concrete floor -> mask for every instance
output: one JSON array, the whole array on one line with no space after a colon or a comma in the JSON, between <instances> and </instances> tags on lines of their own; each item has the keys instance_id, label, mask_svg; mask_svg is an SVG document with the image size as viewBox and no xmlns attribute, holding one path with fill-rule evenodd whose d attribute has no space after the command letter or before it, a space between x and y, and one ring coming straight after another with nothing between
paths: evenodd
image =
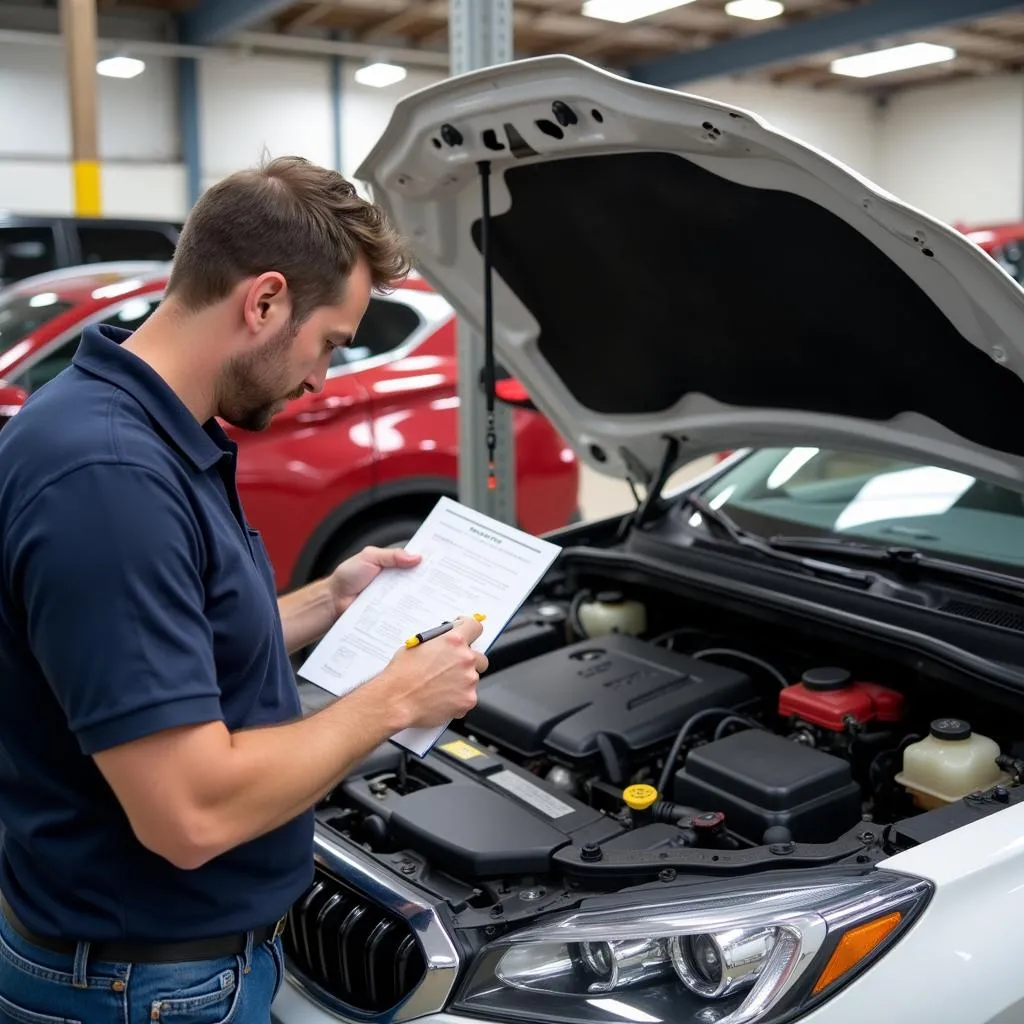
<instances>
[{"instance_id":1,"label":"concrete floor","mask_svg":"<svg viewBox=\"0 0 1024 1024\"><path fill-rule=\"evenodd\" d=\"M584 519L590 519L619 514L635 508L635 503L627 483L600 474L584 465L581 470L580 495L580 505ZM715 461L712 457L698 460L683 467L671 477L667 486L671 488L677 486L707 470L714 465Z\"/></svg>"}]
</instances>

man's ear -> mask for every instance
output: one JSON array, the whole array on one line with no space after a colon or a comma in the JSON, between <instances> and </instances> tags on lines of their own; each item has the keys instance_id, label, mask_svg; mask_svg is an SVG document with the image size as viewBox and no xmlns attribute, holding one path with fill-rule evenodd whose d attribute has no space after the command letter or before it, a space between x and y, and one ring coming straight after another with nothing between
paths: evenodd
<instances>
[{"instance_id":1,"label":"man's ear","mask_svg":"<svg viewBox=\"0 0 1024 1024\"><path fill-rule=\"evenodd\" d=\"M291 314L290 294L285 277L280 272L270 271L259 275L248 282L243 292L243 319L250 332L260 335L276 332L287 322Z\"/></svg>"}]
</instances>

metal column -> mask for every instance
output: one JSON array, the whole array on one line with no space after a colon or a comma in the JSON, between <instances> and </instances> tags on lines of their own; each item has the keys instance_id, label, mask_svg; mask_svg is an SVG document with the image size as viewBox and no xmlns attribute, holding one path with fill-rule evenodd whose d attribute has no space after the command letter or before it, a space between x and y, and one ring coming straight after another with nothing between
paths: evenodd
<instances>
[{"instance_id":1,"label":"metal column","mask_svg":"<svg viewBox=\"0 0 1024 1024\"><path fill-rule=\"evenodd\" d=\"M198 200L202 192L202 169L201 136L199 119L198 72L198 58L182 57L177 62L179 94L179 118L181 149L186 171L186 204L189 211Z\"/></svg>"},{"instance_id":2,"label":"metal column","mask_svg":"<svg viewBox=\"0 0 1024 1024\"><path fill-rule=\"evenodd\" d=\"M508 524L516 525L515 474L515 455L512 432L512 411L498 402L494 411L496 488L488 488L487 416L484 390L481 385L484 362L484 338L460 320L458 324L459 421L460 425L459 465L459 498L463 503ZM450 74L455 75L509 61L513 58L513 36L512 0L449 0L449 40Z\"/></svg>"},{"instance_id":3,"label":"metal column","mask_svg":"<svg viewBox=\"0 0 1024 1024\"><path fill-rule=\"evenodd\" d=\"M72 155L75 214L79 216L99 216L102 204L100 165L98 154L97 101L97 19L96 0L60 0L59 8L61 30L63 35L72 136Z\"/></svg>"},{"instance_id":4,"label":"metal column","mask_svg":"<svg viewBox=\"0 0 1024 1024\"><path fill-rule=\"evenodd\" d=\"M342 96L344 72L344 64L341 56L333 55L330 59L330 78L332 125L332 152L334 169L343 174L343 144L342 127L343 109Z\"/></svg>"}]
</instances>

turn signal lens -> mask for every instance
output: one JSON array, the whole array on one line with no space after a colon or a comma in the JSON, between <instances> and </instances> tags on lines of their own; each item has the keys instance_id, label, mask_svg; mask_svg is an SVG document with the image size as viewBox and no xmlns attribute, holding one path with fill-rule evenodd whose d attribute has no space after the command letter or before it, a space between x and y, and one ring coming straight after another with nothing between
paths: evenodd
<instances>
[{"instance_id":1,"label":"turn signal lens","mask_svg":"<svg viewBox=\"0 0 1024 1024\"><path fill-rule=\"evenodd\" d=\"M902 920L902 913L895 912L851 929L841 939L813 989L815 995L842 977L869 956L885 938L889 936Z\"/></svg>"}]
</instances>

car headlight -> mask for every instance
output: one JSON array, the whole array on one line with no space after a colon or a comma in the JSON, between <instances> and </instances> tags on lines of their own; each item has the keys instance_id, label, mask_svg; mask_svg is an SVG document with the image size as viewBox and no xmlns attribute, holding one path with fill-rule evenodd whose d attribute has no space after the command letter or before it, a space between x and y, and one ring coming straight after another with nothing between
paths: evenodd
<instances>
[{"instance_id":1,"label":"car headlight","mask_svg":"<svg viewBox=\"0 0 1024 1024\"><path fill-rule=\"evenodd\" d=\"M924 906L932 889L927 882L875 869L867 874L836 871L810 876L720 882L654 895L649 889L626 896L596 898L575 911L507 935L481 950L456 998L455 1011L496 1018L602 1024L627 1021L644 1024L687 1020L700 1024L766 1024L801 1013L827 999L891 946Z\"/></svg>"}]
</instances>

